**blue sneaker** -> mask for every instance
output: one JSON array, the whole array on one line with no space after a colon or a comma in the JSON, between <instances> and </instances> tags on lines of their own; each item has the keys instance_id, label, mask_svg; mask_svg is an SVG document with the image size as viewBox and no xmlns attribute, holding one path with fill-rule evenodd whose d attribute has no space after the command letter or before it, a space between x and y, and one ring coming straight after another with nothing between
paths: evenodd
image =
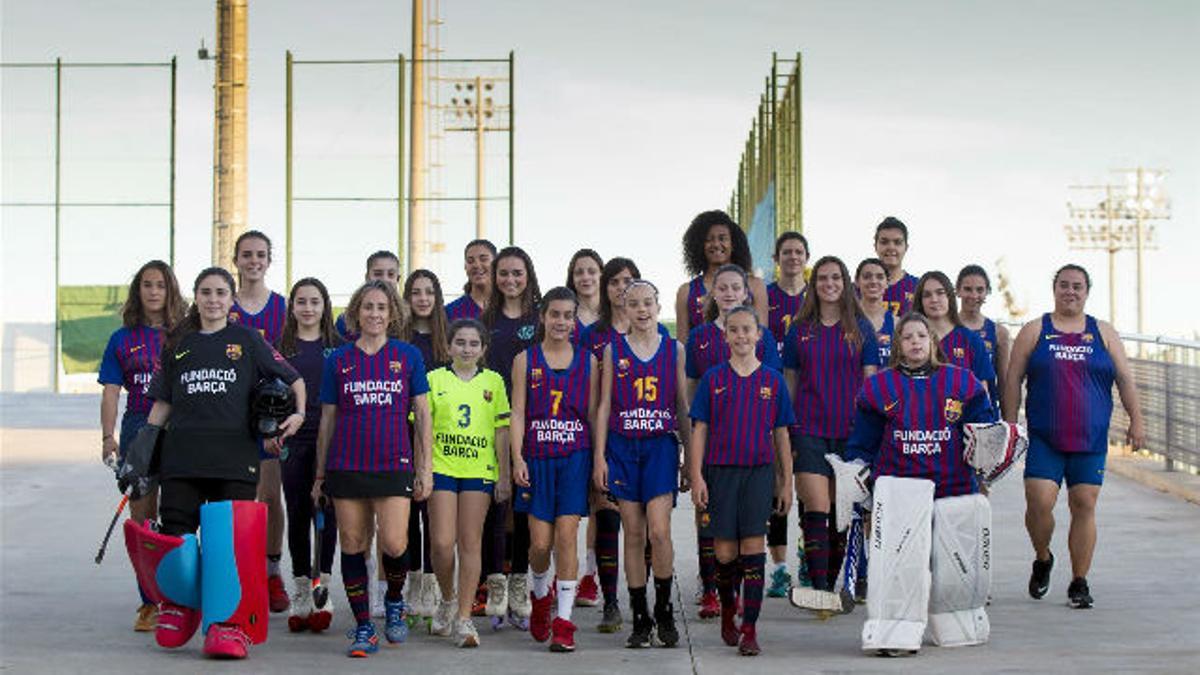
<instances>
[{"instance_id":1,"label":"blue sneaker","mask_svg":"<svg viewBox=\"0 0 1200 675\"><path fill-rule=\"evenodd\" d=\"M781 565L776 568L771 576L771 582L767 592L767 597L780 598L786 597L791 588L791 579L786 567Z\"/></svg>"},{"instance_id":2,"label":"blue sneaker","mask_svg":"<svg viewBox=\"0 0 1200 675\"><path fill-rule=\"evenodd\" d=\"M369 622L359 625L347 633L347 637L353 641L347 651L347 656L355 658L363 658L378 651L378 637L373 623Z\"/></svg>"},{"instance_id":3,"label":"blue sneaker","mask_svg":"<svg viewBox=\"0 0 1200 675\"><path fill-rule=\"evenodd\" d=\"M401 643L405 641L409 632L409 627L406 620L407 616L407 606L403 600L391 601L385 599L385 637L389 643Z\"/></svg>"}]
</instances>

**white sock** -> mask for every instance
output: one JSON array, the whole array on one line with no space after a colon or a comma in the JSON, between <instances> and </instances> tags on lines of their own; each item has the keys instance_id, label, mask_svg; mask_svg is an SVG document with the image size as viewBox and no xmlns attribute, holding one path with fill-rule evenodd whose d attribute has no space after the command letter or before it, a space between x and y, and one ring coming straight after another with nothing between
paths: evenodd
<instances>
[{"instance_id":1,"label":"white sock","mask_svg":"<svg viewBox=\"0 0 1200 675\"><path fill-rule=\"evenodd\" d=\"M567 581L559 580L557 586L558 611L557 616L563 620L570 621L572 609L574 605L576 594L577 581Z\"/></svg>"},{"instance_id":2,"label":"white sock","mask_svg":"<svg viewBox=\"0 0 1200 675\"><path fill-rule=\"evenodd\" d=\"M594 549L589 548L587 551L587 558L585 572L585 576L591 576L596 574L598 568L596 554Z\"/></svg>"},{"instance_id":3,"label":"white sock","mask_svg":"<svg viewBox=\"0 0 1200 675\"><path fill-rule=\"evenodd\" d=\"M268 576L280 576L281 572L281 561L278 559L273 559L270 557L267 558L267 566Z\"/></svg>"},{"instance_id":4,"label":"white sock","mask_svg":"<svg viewBox=\"0 0 1200 675\"><path fill-rule=\"evenodd\" d=\"M535 598L542 598L548 595L550 591L550 582L551 578L549 568L541 573L531 570L531 574L533 583L533 593Z\"/></svg>"},{"instance_id":5,"label":"white sock","mask_svg":"<svg viewBox=\"0 0 1200 675\"><path fill-rule=\"evenodd\" d=\"M786 572L786 561L783 561L775 563L775 570L785 570Z\"/></svg>"}]
</instances>

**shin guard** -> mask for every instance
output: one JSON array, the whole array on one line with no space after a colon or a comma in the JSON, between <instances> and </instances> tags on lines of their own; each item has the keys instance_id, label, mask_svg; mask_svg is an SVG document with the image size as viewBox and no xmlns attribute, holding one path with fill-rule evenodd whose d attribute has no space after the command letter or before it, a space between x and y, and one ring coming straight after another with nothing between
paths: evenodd
<instances>
[{"instance_id":1,"label":"shin guard","mask_svg":"<svg viewBox=\"0 0 1200 675\"><path fill-rule=\"evenodd\" d=\"M199 609L201 604L200 589L201 570L200 565L200 550L195 536L190 534L181 537L163 534L153 530L150 519L139 525L132 519L127 519L124 526L126 548L140 586L153 603L168 602L188 608Z\"/></svg>"},{"instance_id":2,"label":"shin guard","mask_svg":"<svg viewBox=\"0 0 1200 675\"><path fill-rule=\"evenodd\" d=\"M929 602L929 626L933 642L940 646L963 646L987 643L991 627L985 608L991 580L990 559L991 512L989 500L979 493L938 499L933 504L932 584Z\"/></svg>"},{"instance_id":3,"label":"shin guard","mask_svg":"<svg viewBox=\"0 0 1200 675\"><path fill-rule=\"evenodd\" d=\"M926 626L930 587L931 524L933 505L934 483L923 479L885 477L878 478L875 485L872 515L872 530L868 568L869 591L867 599L868 618L862 629L862 648L867 651L887 649L916 651L920 648Z\"/></svg>"},{"instance_id":4,"label":"shin guard","mask_svg":"<svg viewBox=\"0 0 1200 675\"><path fill-rule=\"evenodd\" d=\"M202 588L203 631L215 623L230 623L239 626L255 644L266 641L268 625L268 605L266 563L266 532L267 508L265 504L251 501L221 501L201 506Z\"/></svg>"}]
</instances>

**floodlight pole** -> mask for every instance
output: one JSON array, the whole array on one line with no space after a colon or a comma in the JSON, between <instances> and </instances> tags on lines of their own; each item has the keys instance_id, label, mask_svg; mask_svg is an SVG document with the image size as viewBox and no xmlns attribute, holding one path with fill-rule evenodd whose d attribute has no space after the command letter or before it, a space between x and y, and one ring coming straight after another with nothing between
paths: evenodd
<instances>
[{"instance_id":1,"label":"floodlight pole","mask_svg":"<svg viewBox=\"0 0 1200 675\"><path fill-rule=\"evenodd\" d=\"M60 294L61 260L61 101L62 59L58 56L55 61L55 121L54 144L54 307L55 305L53 376L54 392L58 393L60 389L61 351L61 299Z\"/></svg>"},{"instance_id":2,"label":"floodlight pole","mask_svg":"<svg viewBox=\"0 0 1200 675\"><path fill-rule=\"evenodd\" d=\"M293 280L293 53L288 49L285 54L285 270L286 288L291 289Z\"/></svg>"}]
</instances>

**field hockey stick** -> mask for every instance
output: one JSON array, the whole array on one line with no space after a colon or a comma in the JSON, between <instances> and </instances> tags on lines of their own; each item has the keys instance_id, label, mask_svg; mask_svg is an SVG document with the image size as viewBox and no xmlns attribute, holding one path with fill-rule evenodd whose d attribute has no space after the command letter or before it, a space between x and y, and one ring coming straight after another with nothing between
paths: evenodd
<instances>
[{"instance_id":1,"label":"field hockey stick","mask_svg":"<svg viewBox=\"0 0 1200 675\"><path fill-rule=\"evenodd\" d=\"M94 559L95 564L100 565L106 553L106 549L116 524L126 505L130 497L131 488L124 493L112 518L108 526L98 551Z\"/></svg>"},{"instance_id":2,"label":"field hockey stick","mask_svg":"<svg viewBox=\"0 0 1200 675\"><path fill-rule=\"evenodd\" d=\"M320 564L322 555L322 542L325 525L325 513L326 497L322 495L318 502L314 519L315 533L315 542L313 562L310 571L310 576L312 587L313 606L319 609L325 607L328 597L328 589L320 584Z\"/></svg>"}]
</instances>

